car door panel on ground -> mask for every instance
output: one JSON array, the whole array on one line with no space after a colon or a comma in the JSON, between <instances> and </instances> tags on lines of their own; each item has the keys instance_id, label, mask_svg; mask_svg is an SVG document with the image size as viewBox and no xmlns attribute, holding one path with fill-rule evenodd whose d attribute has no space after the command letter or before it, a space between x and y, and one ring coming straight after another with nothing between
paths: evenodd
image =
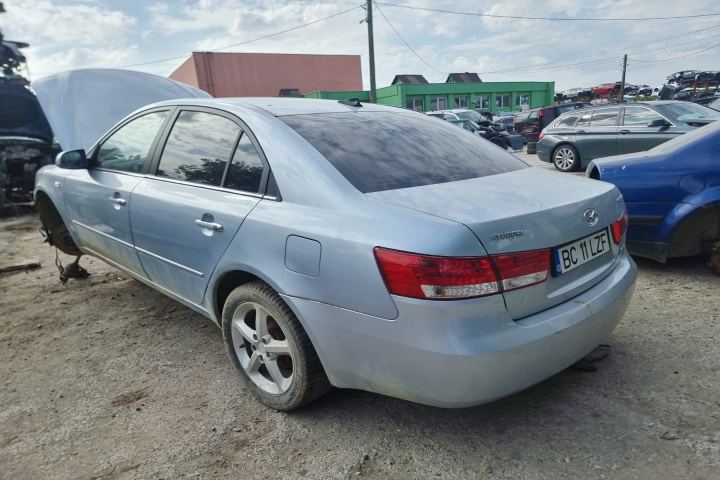
<instances>
[{"instance_id":1,"label":"car door panel on ground","mask_svg":"<svg viewBox=\"0 0 720 480\"><path fill-rule=\"evenodd\" d=\"M660 114L646 107L634 106L629 106L624 109L622 125L619 130L617 138L617 151L624 153L632 153L648 150L673 138L682 133L678 131L673 126L655 127L647 126L651 121L665 119Z\"/></svg>"},{"instance_id":2,"label":"car door panel on ground","mask_svg":"<svg viewBox=\"0 0 720 480\"><path fill-rule=\"evenodd\" d=\"M233 119L205 111L180 110L168 135L157 166L156 175L149 175L138 184L133 193L130 211L134 241L142 265L150 280L165 289L195 304L201 304L212 272L248 214L262 198L259 192L263 179L264 165L249 135Z\"/></svg>"},{"instance_id":3,"label":"car door panel on ground","mask_svg":"<svg viewBox=\"0 0 720 480\"><path fill-rule=\"evenodd\" d=\"M142 277L147 278L135 251L130 225L131 192L143 178L141 174L150 151L169 112L165 110L150 113L131 120L103 140L95 152L91 161L91 168L74 170L66 177L64 186L67 209L73 219L73 226L83 246Z\"/></svg>"},{"instance_id":4,"label":"car door panel on ground","mask_svg":"<svg viewBox=\"0 0 720 480\"><path fill-rule=\"evenodd\" d=\"M615 155L616 151L616 143L618 132L617 119L619 115L620 109L616 107L589 111L581 117L576 126L577 147L581 157L585 162L595 158Z\"/></svg>"}]
</instances>

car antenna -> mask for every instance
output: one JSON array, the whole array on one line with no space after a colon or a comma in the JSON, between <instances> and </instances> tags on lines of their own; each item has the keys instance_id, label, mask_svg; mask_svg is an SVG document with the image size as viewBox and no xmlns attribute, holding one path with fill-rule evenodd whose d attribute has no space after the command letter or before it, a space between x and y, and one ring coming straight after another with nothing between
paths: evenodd
<instances>
[{"instance_id":1,"label":"car antenna","mask_svg":"<svg viewBox=\"0 0 720 480\"><path fill-rule=\"evenodd\" d=\"M339 100L338 103L351 106L354 107L361 107L363 106L360 101L358 97L354 97L352 98L345 99L343 100Z\"/></svg>"}]
</instances>

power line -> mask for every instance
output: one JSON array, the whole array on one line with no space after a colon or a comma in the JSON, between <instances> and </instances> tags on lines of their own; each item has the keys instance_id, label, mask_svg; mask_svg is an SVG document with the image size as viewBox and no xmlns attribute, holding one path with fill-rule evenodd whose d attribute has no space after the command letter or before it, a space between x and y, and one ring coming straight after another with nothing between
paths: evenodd
<instances>
[{"instance_id":1,"label":"power line","mask_svg":"<svg viewBox=\"0 0 720 480\"><path fill-rule=\"evenodd\" d=\"M708 17L713 16L720 16L720 13L704 14L681 16L655 17L635 18L589 18L545 17L534 17L488 14L468 12L462 12L404 5L382 2L377 4L385 6L408 9L450 14L493 18L512 19L537 20L558 21L635 21L658 20L683 19Z\"/></svg>"},{"instance_id":2,"label":"power line","mask_svg":"<svg viewBox=\"0 0 720 480\"><path fill-rule=\"evenodd\" d=\"M691 53L672 58L668 59L654 60L644 60L630 59L635 62L650 63L669 61L687 57L692 56L717 47L720 46L720 42L707 48Z\"/></svg>"},{"instance_id":3,"label":"power line","mask_svg":"<svg viewBox=\"0 0 720 480\"><path fill-rule=\"evenodd\" d=\"M522 73L530 69L535 70L539 67L551 65L561 68L568 66L575 66L575 64L571 65L560 65L566 62L597 56L604 55L619 51L626 51L630 49L681 37L720 27L720 24L705 28L661 38L660 39L619 47L598 52L574 57L570 57L559 60L554 60L533 65L512 68L495 71L483 72L478 72L481 74L489 74ZM663 47L660 49L671 48L677 45L672 45L667 47ZM647 52L635 52L635 54L642 53ZM586 62L585 64L590 64L593 62Z\"/></svg>"},{"instance_id":4,"label":"power line","mask_svg":"<svg viewBox=\"0 0 720 480\"><path fill-rule=\"evenodd\" d=\"M380 9L378 6L377 2L373 2L377 8L378 11L381 15L398 37L413 54L426 65L437 72L447 76L447 73L439 70L431 65L426 61L408 44L391 23Z\"/></svg>"}]
</instances>

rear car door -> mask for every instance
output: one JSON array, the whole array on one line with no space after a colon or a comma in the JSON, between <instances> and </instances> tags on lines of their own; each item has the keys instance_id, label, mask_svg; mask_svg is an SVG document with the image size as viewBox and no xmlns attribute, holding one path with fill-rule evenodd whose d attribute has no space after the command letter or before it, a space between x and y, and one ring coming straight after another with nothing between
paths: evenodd
<instances>
[{"instance_id":1,"label":"rear car door","mask_svg":"<svg viewBox=\"0 0 720 480\"><path fill-rule=\"evenodd\" d=\"M249 129L236 118L223 112L202 108L180 108L177 113L171 128L165 137L164 148L154 159L151 171L156 175L149 175L140 182L133 192L131 211L133 237L142 266L152 282L194 304L200 304L213 271L247 215L262 198L261 190L267 181L269 170Z\"/></svg>"},{"instance_id":2,"label":"rear car door","mask_svg":"<svg viewBox=\"0 0 720 480\"><path fill-rule=\"evenodd\" d=\"M618 127L617 123L620 112L620 107L611 107L607 108L600 108L588 113L581 118L576 127L577 143L577 147L584 164L593 159L602 157L615 155L618 132ZM589 124L587 124L587 118L590 113L591 115Z\"/></svg>"},{"instance_id":3,"label":"rear car door","mask_svg":"<svg viewBox=\"0 0 720 480\"><path fill-rule=\"evenodd\" d=\"M65 177L64 186L66 205L81 244L92 253L140 276L146 278L135 250L130 225L131 192L142 180L149 163L148 157L155 147L161 131L169 115L169 109L158 109L137 115L119 126L98 144L90 154L90 168L73 170Z\"/></svg>"},{"instance_id":4,"label":"rear car door","mask_svg":"<svg viewBox=\"0 0 720 480\"><path fill-rule=\"evenodd\" d=\"M674 128L662 127L648 127L649 123L654 120L666 119L662 115L646 107L638 106L629 106L624 109L622 124L619 130L619 134L617 138L617 154L624 154L648 150L675 137L680 134Z\"/></svg>"}]
</instances>

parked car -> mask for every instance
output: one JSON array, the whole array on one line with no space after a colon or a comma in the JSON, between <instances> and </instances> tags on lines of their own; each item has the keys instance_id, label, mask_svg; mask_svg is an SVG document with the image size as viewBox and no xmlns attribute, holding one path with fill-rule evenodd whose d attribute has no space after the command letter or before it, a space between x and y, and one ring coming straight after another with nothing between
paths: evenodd
<instances>
[{"instance_id":1,"label":"parked car","mask_svg":"<svg viewBox=\"0 0 720 480\"><path fill-rule=\"evenodd\" d=\"M441 407L468 407L509 395L555 374L588 353L614 330L632 297L637 268L624 249L625 207L619 191L612 185L540 170L470 134L420 113L352 100L337 101L275 97L263 99L178 99L145 106L118 123L89 150L66 151L38 173L35 194L45 229L66 231L59 247L94 255L211 319L222 329L230 360L251 393L266 405L283 411L298 407L324 394L330 386L361 389Z\"/></svg>"},{"instance_id":2,"label":"parked car","mask_svg":"<svg viewBox=\"0 0 720 480\"><path fill-rule=\"evenodd\" d=\"M708 96L705 96L691 101L694 103L708 107L715 110L720 111L720 95L712 95Z\"/></svg>"},{"instance_id":3,"label":"parked car","mask_svg":"<svg viewBox=\"0 0 720 480\"><path fill-rule=\"evenodd\" d=\"M31 201L36 171L42 166L52 164L60 148L55 142L52 130L34 94L25 84L0 82L0 208L6 201L23 202ZM5 80L5 76L0 76L0 80Z\"/></svg>"},{"instance_id":4,"label":"parked car","mask_svg":"<svg viewBox=\"0 0 720 480\"><path fill-rule=\"evenodd\" d=\"M523 146L522 139L517 133L508 131L500 125L494 124L487 120L483 120L479 124L469 120L448 119L447 121L452 124L478 135L503 149L513 151L522 149Z\"/></svg>"},{"instance_id":5,"label":"parked car","mask_svg":"<svg viewBox=\"0 0 720 480\"><path fill-rule=\"evenodd\" d=\"M601 95L606 96L613 95L619 92L622 85L622 82L614 82L612 83L606 83L596 86L592 90L595 95Z\"/></svg>"},{"instance_id":6,"label":"parked car","mask_svg":"<svg viewBox=\"0 0 720 480\"><path fill-rule=\"evenodd\" d=\"M691 86L695 81L695 77L702 72L698 70L688 70L684 71L681 71L667 76L667 84L677 84L685 86Z\"/></svg>"},{"instance_id":7,"label":"parked car","mask_svg":"<svg viewBox=\"0 0 720 480\"><path fill-rule=\"evenodd\" d=\"M625 103L589 109L564 115L543 131L543 135L537 145L537 154L540 160L553 163L557 169L564 172L577 170L588 165L592 159L603 157L648 150L677 136L693 130L697 126L705 125L720 118L720 113L711 109L688 102L670 101L654 101Z\"/></svg>"},{"instance_id":8,"label":"parked car","mask_svg":"<svg viewBox=\"0 0 720 480\"><path fill-rule=\"evenodd\" d=\"M566 99L575 99L578 97L588 97L592 96L593 92L592 91L592 87L575 87L577 88L572 88L564 91L562 96Z\"/></svg>"},{"instance_id":9,"label":"parked car","mask_svg":"<svg viewBox=\"0 0 720 480\"><path fill-rule=\"evenodd\" d=\"M575 103L552 106L524 111L514 116L514 125L515 131L521 135L525 143L532 142L537 142L541 131L559 116L567 112L591 106L589 103L579 102Z\"/></svg>"},{"instance_id":10,"label":"parked car","mask_svg":"<svg viewBox=\"0 0 720 480\"><path fill-rule=\"evenodd\" d=\"M614 183L622 193L628 209L629 221L627 246L631 254L650 258L663 263L669 258L711 253L712 245L720 240L720 164L718 160L718 147L720 143L720 121L692 131L645 152L593 160L588 166L586 173L589 178Z\"/></svg>"}]
</instances>

